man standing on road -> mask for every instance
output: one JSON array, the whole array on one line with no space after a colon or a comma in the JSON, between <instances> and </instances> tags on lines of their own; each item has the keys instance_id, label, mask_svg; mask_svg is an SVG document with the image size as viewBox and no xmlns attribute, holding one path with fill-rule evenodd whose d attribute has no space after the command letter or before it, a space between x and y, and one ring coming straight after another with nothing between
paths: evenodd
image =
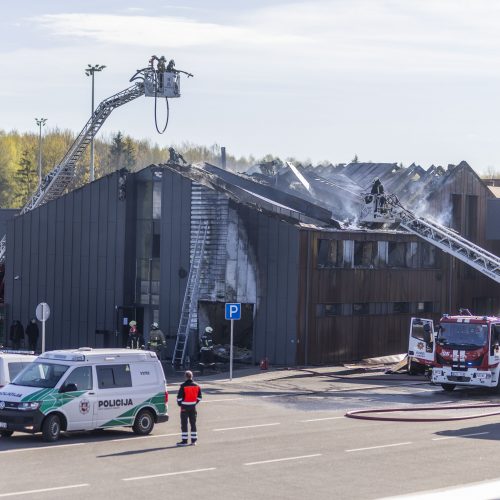
<instances>
[{"instance_id":1,"label":"man standing on road","mask_svg":"<svg viewBox=\"0 0 500 500\"><path fill-rule=\"evenodd\" d=\"M180 386L177 397L177 402L181 409L180 415L181 421L181 441L176 444L179 446L188 446L188 421L189 421L191 432L191 445L196 445L197 439L197 429L196 425L197 413L196 406L202 398L201 388L193 380L193 373L189 370L185 372L185 382Z\"/></svg>"}]
</instances>

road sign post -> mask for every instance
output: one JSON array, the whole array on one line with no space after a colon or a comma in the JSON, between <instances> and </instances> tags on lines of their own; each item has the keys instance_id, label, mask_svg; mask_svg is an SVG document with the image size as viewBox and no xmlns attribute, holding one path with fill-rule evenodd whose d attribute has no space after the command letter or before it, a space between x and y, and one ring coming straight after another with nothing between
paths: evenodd
<instances>
[{"instance_id":1,"label":"road sign post","mask_svg":"<svg viewBox=\"0 0 500 500\"><path fill-rule=\"evenodd\" d=\"M241 303L225 303L225 319L231 321L230 336L230 381L232 381L233 367L233 350L234 328L234 320L241 320Z\"/></svg>"},{"instance_id":2,"label":"road sign post","mask_svg":"<svg viewBox=\"0 0 500 500\"><path fill-rule=\"evenodd\" d=\"M46 320L50 317L50 308L47 303L41 302L36 308L35 314L38 320L42 322L42 342L41 353L45 352L45 324Z\"/></svg>"}]
</instances>

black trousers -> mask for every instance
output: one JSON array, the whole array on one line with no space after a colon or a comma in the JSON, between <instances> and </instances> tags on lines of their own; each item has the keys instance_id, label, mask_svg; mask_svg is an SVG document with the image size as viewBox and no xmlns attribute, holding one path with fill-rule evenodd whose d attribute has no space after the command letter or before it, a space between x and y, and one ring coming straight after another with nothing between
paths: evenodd
<instances>
[{"instance_id":1,"label":"black trousers","mask_svg":"<svg viewBox=\"0 0 500 500\"><path fill-rule=\"evenodd\" d=\"M29 344L29 350L36 352L37 345L38 339L37 337L30 337L28 338Z\"/></svg>"},{"instance_id":2,"label":"black trousers","mask_svg":"<svg viewBox=\"0 0 500 500\"><path fill-rule=\"evenodd\" d=\"M191 442L196 442L197 438L197 429L196 425L197 413L196 407L194 406L182 406L180 415L181 423L181 435L183 443L188 441L188 421L190 426L191 432L190 431Z\"/></svg>"}]
</instances>

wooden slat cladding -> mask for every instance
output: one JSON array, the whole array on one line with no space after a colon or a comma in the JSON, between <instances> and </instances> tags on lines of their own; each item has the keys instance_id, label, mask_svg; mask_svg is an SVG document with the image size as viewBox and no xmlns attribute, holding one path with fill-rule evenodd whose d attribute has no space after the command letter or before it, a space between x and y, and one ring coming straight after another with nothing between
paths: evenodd
<instances>
[{"instance_id":1,"label":"wooden slat cladding","mask_svg":"<svg viewBox=\"0 0 500 500\"><path fill-rule=\"evenodd\" d=\"M372 268L353 266L352 255L342 255L349 261L341 267L318 266L318 246L321 239L345 242L375 241L379 251L388 248L391 242L400 242L419 246L420 242L416 236L386 232L329 232L317 230L303 230L300 235L300 295L298 299L298 316L299 334L298 363L324 364L356 360L363 358L403 352L407 350L409 319L414 315L438 319L442 313L457 313L459 307L466 307L479 314L498 314L500 306L500 286L455 258L436 250L439 265L426 269L414 260L409 267L396 267L379 258L374 261ZM454 225L463 235L493 252L492 243L486 241L485 232L487 199L493 196L474 171L464 162L451 170L442 186L429 197L424 214L446 225ZM416 312L415 304L433 304L433 312ZM351 252L357 243L350 243ZM403 305L400 311L395 303ZM329 310L325 314L325 304ZM335 256L328 255L333 261ZM345 252L346 245L342 243Z\"/></svg>"},{"instance_id":2,"label":"wooden slat cladding","mask_svg":"<svg viewBox=\"0 0 500 500\"><path fill-rule=\"evenodd\" d=\"M318 240L359 241L387 242L417 243L417 238L406 234L383 233L302 231L300 237L300 294L298 301L299 344L297 353L299 363L321 364L341 362L406 351L409 319L412 315L410 308L407 313L357 314L352 311L353 304L369 304L370 310L395 303L431 303L440 308L448 300L443 283L447 281L446 259L443 266L434 269L412 268L390 268L379 262L374 269L353 268L318 268ZM332 316L317 314L323 304L339 304L351 309L351 313ZM426 315L438 319L441 311Z\"/></svg>"}]
</instances>

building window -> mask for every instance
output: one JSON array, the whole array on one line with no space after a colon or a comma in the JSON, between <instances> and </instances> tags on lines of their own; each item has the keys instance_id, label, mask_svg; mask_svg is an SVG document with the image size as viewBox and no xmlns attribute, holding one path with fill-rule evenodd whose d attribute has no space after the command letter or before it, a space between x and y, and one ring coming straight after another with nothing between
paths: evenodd
<instances>
[{"instance_id":1,"label":"building window","mask_svg":"<svg viewBox=\"0 0 500 500\"><path fill-rule=\"evenodd\" d=\"M477 222L478 200L478 196L474 195L467 195L465 199L466 204L465 211L465 237L474 242L477 238Z\"/></svg>"},{"instance_id":2,"label":"building window","mask_svg":"<svg viewBox=\"0 0 500 500\"><path fill-rule=\"evenodd\" d=\"M317 307L317 316L319 317L334 316L338 316L342 315L342 304L318 304Z\"/></svg>"},{"instance_id":3,"label":"building window","mask_svg":"<svg viewBox=\"0 0 500 500\"><path fill-rule=\"evenodd\" d=\"M434 246L427 243L420 243L420 263L421 267L426 268L439 268L439 256L438 249Z\"/></svg>"},{"instance_id":4,"label":"building window","mask_svg":"<svg viewBox=\"0 0 500 500\"><path fill-rule=\"evenodd\" d=\"M431 302L417 302L417 307L416 309L418 313L424 312L427 313L432 313L433 311L433 303Z\"/></svg>"},{"instance_id":5,"label":"building window","mask_svg":"<svg viewBox=\"0 0 500 500\"><path fill-rule=\"evenodd\" d=\"M383 315L388 313L388 303L386 302L373 302L375 303L370 303L370 314L375 315Z\"/></svg>"},{"instance_id":6,"label":"building window","mask_svg":"<svg viewBox=\"0 0 500 500\"><path fill-rule=\"evenodd\" d=\"M369 313L369 303L353 303L352 312L353 315L368 315Z\"/></svg>"},{"instance_id":7,"label":"building window","mask_svg":"<svg viewBox=\"0 0 500 500\"><path fill-rule=\"evenodd\" d=\"M392 313L395 314L405 314L409 313L409 302L395 302L393 303L392 304Z\"/></svg>"},{"instance_id":8,"label":"building window","mask_svg":"<svg viewBox=\"0 0 500 500\"><path fill-rule=\"evenodd\" d=\"M354 267L363 267L372 268L375 266L375 262L377 255L377 242L373 241L354 241Z\"/></svg>"},{"instance_id":9,"label":"building window","mask_svg":"<svg viewBox=\"0 0 500 500\"><path fill-rule=\"evenodd\" d=\"M458 194L452 194L452 206L451 223L451 227L458 232L461 233L462 225L462 196Z\"/></svg>"},{"instance_id":10,"label":"building window","mask_svg":"<svg viewBox=\"0 0 500 500\"><path fill-rule=\"evenodd\" d=\"M388 242L388 266L393 267L408 267L406 262L411 261L411 256L409 251L410 245L405 242Z\"/></svg>"},{"instance_id":11,"label":"building window","mask_svg":"<svg viewBox=\"0 0 500 500\"><path fill-rule=\"evenodd\" d=\"M319 239L318 242L318 253L317 264L318 268L322 268L343 267L343 240L333 240Z\"/></svg>"}]
</instances>

